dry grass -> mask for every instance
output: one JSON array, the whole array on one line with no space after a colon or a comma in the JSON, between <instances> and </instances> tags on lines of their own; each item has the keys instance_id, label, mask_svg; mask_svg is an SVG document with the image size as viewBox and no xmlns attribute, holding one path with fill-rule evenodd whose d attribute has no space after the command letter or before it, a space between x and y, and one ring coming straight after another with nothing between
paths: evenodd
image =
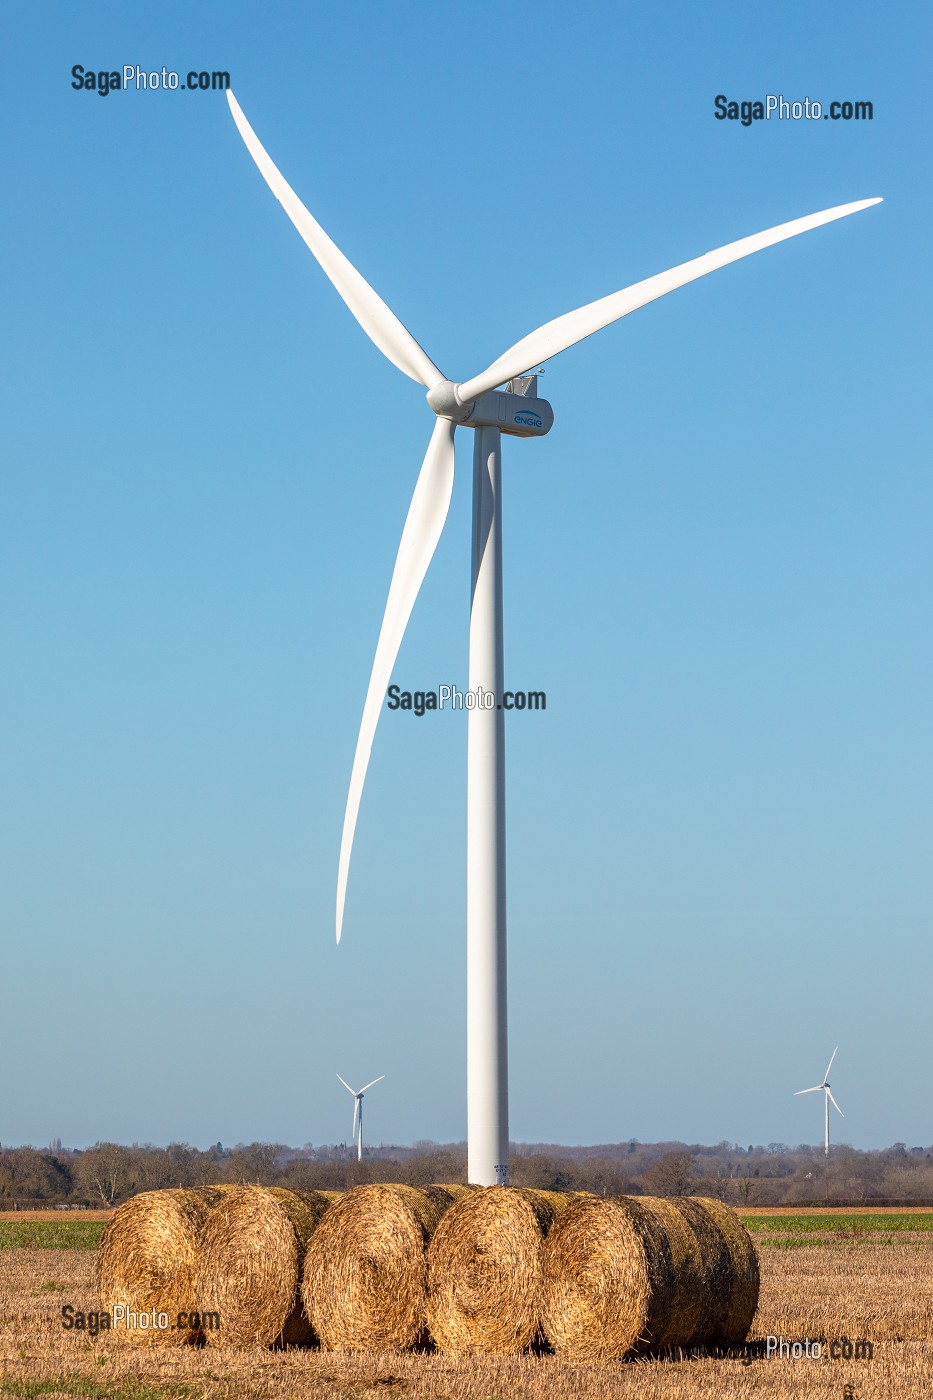
<instances>
[{"instance_id":1,"label":"dry grass","mask_svg":"<svg viewBox=\"0 0 933 1400\"><path fill-rule=\"evenodd\" d=\"M856 1242L848 1240L821 1247L803 1247L790 1250L761 1247L761 1294L752 1334L758 1335L808 1336L819 1340L837 1337L864 1338L881 1343L922 1342L933 1347L933 1243L928 1236L886 1246L868 1240ZM926 1390L933 1390L933 1359L931 1355L931 1381Z\"/></svg>"},{"instance_id":2,"label":"dry grass","mask_svg":"<svg viewBox=\"0 0 933 1400\"><path fill-rule=\"evenodd\" d=\"M911 1400L930 1394L933 1375L933 1237L929 1235L880 1247L870 1240L834 1240L823 1248L761 1249L761 1296L752 1336L869 1338L876 1345L872 1362L701 1358L678 1361L655 1359L607 1365L576 1365L550 1355L459 1360L441 1355L400 1353L342 1356L311 1350L128 1349L115 1347L104 1333L92 1342L86 1332L63 1331L59 1312L64 1301L87 1312L96 1308L93 1280L94 1251L13 1249L0 1251L0 1393L4 1396L55 1396L66 1400L294 1400L390 1400L602 1400L841 1400L848 1384L855 1400Z\"/></svg>"}]
</instances>

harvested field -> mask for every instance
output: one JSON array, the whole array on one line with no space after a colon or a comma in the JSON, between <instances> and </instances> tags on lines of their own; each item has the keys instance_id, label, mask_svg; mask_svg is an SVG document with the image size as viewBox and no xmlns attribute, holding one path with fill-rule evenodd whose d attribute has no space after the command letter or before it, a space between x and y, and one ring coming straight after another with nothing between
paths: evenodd
<instances>
[{"instance_id":1,"label":"harvested field","mask_svg":"<svg viewBox=\"0 0 933 1400\"><path fill-rule=\"evenodd\" d=\"M0 1211L0 1223L5 1222L55 1221L69 1223L108 1221L114 1213L113 1209L64 1210L48 1209L38 1210Z\"/></svg>"},{"instance_id":2,"label":"harvested field","mask_svg":"<svg viewBox=\"0 0 933 1400\"><path fill-rule=\"evenodd\" d=\"M841 1400L847 1384L856 1400L904 1400L929 1394L933 1380L933 1232L927 1230L880 1247L873 1236L831 1239L822 1247L775 1248L758 1239L761 1262L761 1297L751 1337L869 1338L875 1346L872 1361L700 1357L677 1361L654 1359L611 1365L575 1365L551 1356L457 1359L439 1355L394 1352L342 1356L310 1350L130 1349L113 1346L105 1335L61 1328L61 1308L65 1303L88 1312L94 1309L93 1250L10 1248L0 1251L0 1395L25 1397L54 1394L61 1400L292 1400L375 1400L375 1396L428 1400L656 1400Z\"/></svg>"}]
</instances>

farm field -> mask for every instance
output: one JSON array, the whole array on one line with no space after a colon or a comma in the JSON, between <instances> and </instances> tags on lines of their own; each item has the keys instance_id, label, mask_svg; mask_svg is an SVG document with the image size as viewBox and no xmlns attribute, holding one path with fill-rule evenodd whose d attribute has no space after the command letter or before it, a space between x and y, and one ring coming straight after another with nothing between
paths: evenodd
<instances>
[{"instance_id":1,"label":"farm field","mask_svg":"<svg viewBox=\"0 0 933 1400\"><path fill-rule=\"evenodd\" d=\"M0 1223L19 1223L37 1221L82 1222L87 1221L106 1222L113 1213L113 1209L85 1209L78 1211L67 1211L55 1209L38 1210L0 1211Z\"/></svg>"},{"instance_id":2,"label":"farm field","mask_svg":"<svg viewBox=\"0 0 933 1400\"><path fill-rule=\"evenodd\" d=\"M925 1395L933 1391L933 1211L811 1211L742 1211L760 1254L763 1293L752 1331L753 1343L772 1334L788 1340L870 1341L873 1359L718 1357L643 1360L615 1366L570 1366L551 1356L465 1362L425 1353L345 1356L309 1351L152 1350L132 1348L61 1327L61 1307L66 1302L87 1313L97 1308L92 1286L94 1251L104 1222L83 1219L0 1220L0 1396L112 1397L116 1400L225 1400L242 1397L348 1400L357 1397L448 1397L452 1400L574 1400L578 1397L707 1400L733 1396L809 1400L874 1400ZM55 1229L54 1244L43 1232Z\"/></svg>"},{"instance_id":3,"label":"farm field","mask_svg":"<svg viewBox=\"0 0 933 1400\"><path fill-rule=\"evenodd\" d=\"M783 1216L801 1217L814 1216L833 1221L844 1216L861 1215L875 1217L898 1215L912 1216L933 1215L933 1206L843 1206L831 1207L809 1206L746 1206L736 1208L739 1215L746 1221L762 1216L774 1217ZM101 1218L107 1218L110 1212L101 1212Z\"/></svg>"}]
</instances>

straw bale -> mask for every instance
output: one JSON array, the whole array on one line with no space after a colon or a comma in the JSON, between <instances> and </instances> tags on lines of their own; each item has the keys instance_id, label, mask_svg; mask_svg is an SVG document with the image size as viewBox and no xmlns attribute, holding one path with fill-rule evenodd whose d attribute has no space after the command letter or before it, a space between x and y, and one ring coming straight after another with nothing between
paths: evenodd
<instances>
[{"instance_id":1,"label":"straw bale","mask_svg":"<svg viewBox=\"0 0 933 1400\"><path fill-rule=\"evenodd\" d=\"M667 1324L657 1339L657 1349L685 1348L694 1343L699 1322L704 1311L706 1293L703 1270L703 1258L699 1240L690 1219L680 1210L676 1199L639 1196L637 1201L658 1219L665 1231L669 1243L674 1274L674 1294Z\"/></svg>"},{"instance_id":2,"label":"straw bale","mask_svg":"<svg viewBox=\"0 0 933 1400\"><path fill-rule=\"evenodd\" d=\"M220 1329L204 1331L208 1344L240 1346L300 1345L311 1340L311 1326L301 1307L300 1288L306 1250L318 1226L332 1206L321 1193L245 1185L231 1189L209 1215L202 1234L197 1273L197 1300L201 1312L217 1312L220 1319Z\"/></svg>"},{"instance_id":3,"label":"straw bale","mask_svg":"<svg viewBox=\"0 0 933 1400\"><path fill-rule=\"evenodd\" d=\"M729 1346L739 1346L746 1340L758 1305L760 1282L759 1264L752 1238L737 1213L718 1199L696 1197L690 1199L703 1208L723 1236L731 1261L731 1289L727 1293L721 1281L717 1284L722 1305L720 1313L713 1315L712 1324L719 1335L711 1335L707 1340Z\"/></svg>"},{"instance_id":4,"label":"straw bale","mask_svg":"<svg viewBox=\"0 0 933 1400\"><path fill-rule=\"evenodd\" d=\"M352 1189L331 1207L316 1233L307 1252L302 1289L305 1311L323 1348L336 1351L403 1349L426 1343L425 1250L445 1212L467 1188L459 1186L431 1186L420 1188L402 1185L371 1184Z\"/></svg>"},{"instance_id":5,"label":"straw bale","mask_svg":"<svg viewBox=\"0 0 933 1400\"><path fill-rule=\"evenodd\" d=\"M576 1197L563 1193L497 1186L471 1189L450 1209L438 1227L427 1253L427 1313L429 1330L438 1348L453 1356L518 1354L540 1341L541 1245L556 1219L562 1216Z\"/></svg>"},{"instance_id":6,"label":"straw bale","mask_svg":"<svg viewBox=\"0 0 933 1400\"><path fill-rule=\"evenodd\" d=\"M734 1270L732 1257L722 1230L698 1198L675 1198L672 1203L688 1223L693 1231L699 1247L701 1263L702 1304L694 1332L692 1344L697 1347L722 1345L725 1323L734 1290Z\"/></svg>"},{"instance_id":7,"label":"straw bale","mask_svg":"<svg viewBox=\"0 0 933 1400\"><path fill-rule=\"evenodd\" d=\"M107 1335L115 1341L146 1345L176 1346L199 1339L197 1329L176 1327L179 1313L195 1311L197 1249L208 1215L229 1187L196 1188L149 1191L132 1197L115 1211L103 1233L96 1259L96 1288L100 1310L112 1316L117 1305L136 1315L137 1325L145 1319L148 1325L125 1326L125 1316ZM165 1328L152 1325L152 1314L166 1313L169 1325Z\"/></svg>"},{"instance_id":8,"label":"straw bale","mask_svg":"<svg viewBox=\"0 0 933 1400\"><path fill-rule=\"evenodd\" d=\"M557 1353L569 1360L587 1362L613 1361L668 1345L684 1309L678 1293L675 1253L658 1209L647 1206L641 1197L587 1197L573 1203L551 1229L543 1249L542 1317L545 1334Z\"/></svg>"}]
</instances>

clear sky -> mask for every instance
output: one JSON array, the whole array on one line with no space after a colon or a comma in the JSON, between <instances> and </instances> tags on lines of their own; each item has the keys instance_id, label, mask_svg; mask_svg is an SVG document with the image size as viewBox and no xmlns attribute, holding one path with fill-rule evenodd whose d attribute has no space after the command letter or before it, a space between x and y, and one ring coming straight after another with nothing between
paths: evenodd
<instances>
[{"instance_id":1,"label":"clear sky","mask_svg":"<svg viewBox=\"0 0 933 1400\"><path fill-rule=\"evenodd\" d=\"M383 714L364 796L341 947L333 932L337 851L355 739L398 538L433 420L421 394L362 335L259 177L219 93L74 91L71 69L225 69L258 137L317 218L451 378L467 378L544 320L736 238L837 203L883 194L886 203L727 268L654 304L552 361L541 384L557 415L549 438L504 447L506 670L510 687L546 690L547 712L507 720L512 1137L526 1141L817 1141L822 1105L792 1092L818 1081L834 1045L840 1138L861 1147L930 1143L931 832L930 7L921 3L539 3L39 3L5 13L0 662L0 1065L0 1142L344 1140L352 1106L338 1082L387 1077L367 1099L367 1134L377 1142L465 1136L465 716ZM461 432L453 508L394 671L402 687L467 686L471 434ZM770 93L795 101L871 100L874 121L717 121L713 99L762 100Z\"/></svg>"}]
</instances>

